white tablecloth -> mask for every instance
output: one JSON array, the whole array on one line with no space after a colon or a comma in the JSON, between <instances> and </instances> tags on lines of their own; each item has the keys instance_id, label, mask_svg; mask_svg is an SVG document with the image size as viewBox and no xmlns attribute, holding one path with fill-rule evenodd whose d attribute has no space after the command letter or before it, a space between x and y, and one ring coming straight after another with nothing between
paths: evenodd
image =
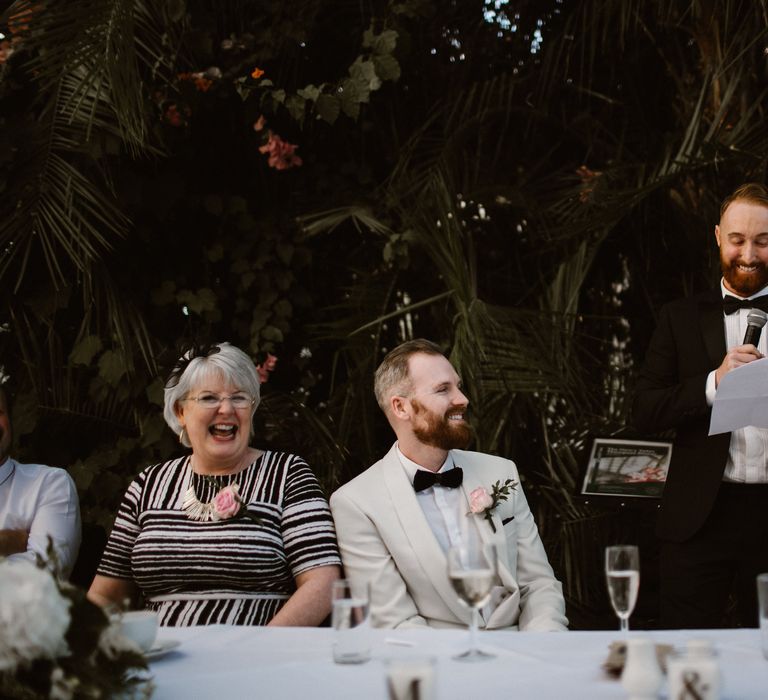
<instances>
[{"instance_id":1,"label":"white tablecloth","mask_svg":"<svg viewBox=\"0 0 768 700\"><path fill-rule=\"evenodd\" d=\"M149 662L156 689L153 697L157 700L237 699L250 698L269 700L386 700L384 659L395 657L434 657L437 662L437 696L439 700L546 700L552 698L619 699L627 697L619 682L600 670L611 642L620 638L619 632L577 632L551 633L481 632L480 645L498 656L492 661L469 664L451 660L451 656L467 647L468 633L458 630L372 631L373 653L370 662L355 666L334 664L332 657L333 630L313 628L253 628L214 626L160 629L159 640L179 640L178 648ZM718 651L722 674L722 699L768 699L768 661L761 655L759 630L718 630L714 631L662 631L629 633L649 637L655 642L684 647L687 640L695 637L711 639ZM413 645L403 647L392 640Z\"/></svg>"}]
</instances>

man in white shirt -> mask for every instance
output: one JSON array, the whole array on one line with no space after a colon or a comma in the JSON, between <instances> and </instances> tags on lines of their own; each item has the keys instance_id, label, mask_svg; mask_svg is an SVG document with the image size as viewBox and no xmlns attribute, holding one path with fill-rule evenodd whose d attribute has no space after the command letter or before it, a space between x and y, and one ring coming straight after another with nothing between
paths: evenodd
<instances>
[{"instance_id":1,"label":"man in white shirt","mask_svg":"<svg viewBox=\"0 0 768 700\"><path fill-rule=\"evenodd\" d=\"M660 560L661 622L665 628L713 628L722 626L731 597L735 595L739 625L757 626L756 574L768 570L768 430L751 426L730 433L708 436L711 408L718 384L725 374L742 365L762 358L766 354L768 327L763 330L758 345L744 344L747 318L752 308L768 309L768 189L760 183L744 184L722 202L715 238L719 248L722 277L719 288L664 305L638 380L634 406L634 422L642 432L676 431L672 459L664 491L657 532L661 540Z\"/></svg>"},{"instance_id":2,"label":"man in white shirt","mask_svg":"<svg viewBox=\"0 0 768 700\"><path fill-rule=\"evenodd\" d=\"M63 470L42 465L18 463L9 456L12 438L8 398L5 390L0 384L0 555L11 561L24 560L35 562L38 556L44 560L48 559L49 538L53 545L57 573L63 578L68 577L76 560L81 538L79 503L75 486L70 476Z\"/></svg>"},{"instance_id":3,"label":"man in white shirt","mask_svg":"<svg viewBox=\"0 0 768 700\"><path fill-rule=\"evenodd\" d=\"M471 611L461 605L448 577L446 555L448 547L470 540L496 548L498 560L497 578L491 601L482 611L484 629L567 630L562 589L549 564L513 461L465 450L472 436L464 415L468 404L456 372L437 345L421 339L404 343L389 353L375 374L376 396L398 439L384 458L335 492L330 500L345 570L354 587L370 583L372 621L375 626L392 628L411 626L453 627L468 625ZM484 510L471 513L470 494L492 493L494 484L510 484L506 496Z\"/></svg>"}]
</instances>

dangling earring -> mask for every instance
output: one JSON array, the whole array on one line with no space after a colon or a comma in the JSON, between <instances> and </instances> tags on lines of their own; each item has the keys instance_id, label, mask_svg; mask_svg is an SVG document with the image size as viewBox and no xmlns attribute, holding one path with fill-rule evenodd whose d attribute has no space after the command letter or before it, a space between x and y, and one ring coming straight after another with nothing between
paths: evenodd
<instances>
[{"instance_id":1,"label":"dangling earring","mask_svg":"<svg viewBox=\"0 0 768 700\"><path fill-rule=\"evenodd\" d=\"M182 426L181 430L179 434L179 441L183 446L184 444L184 442L185 428Z\"/></svg>"}]
</instances>

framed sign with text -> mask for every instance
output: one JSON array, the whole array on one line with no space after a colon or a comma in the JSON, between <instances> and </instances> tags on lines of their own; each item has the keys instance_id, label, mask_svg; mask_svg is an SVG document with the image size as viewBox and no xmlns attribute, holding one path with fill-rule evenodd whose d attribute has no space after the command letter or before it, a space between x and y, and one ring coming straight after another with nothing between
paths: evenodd
<instances>
[{"instance_id":1,"label":"framed sign with text","mask_svg":"<svg viewBox=\"0 0 768 700\"><path fill-rule=\"evenodd\" d=\"M666 442L603 438L594 438L581 489L583 495L653 498L661 498L671 459L672 443Z\"/></svg>"}]
</instances>

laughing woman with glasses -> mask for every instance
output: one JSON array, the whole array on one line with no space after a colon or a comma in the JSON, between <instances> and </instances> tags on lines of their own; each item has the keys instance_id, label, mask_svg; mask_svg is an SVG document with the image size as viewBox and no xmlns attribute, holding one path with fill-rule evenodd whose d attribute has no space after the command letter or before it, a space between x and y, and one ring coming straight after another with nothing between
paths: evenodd
<instances>
[{"instance_id":1,"label":"laughing woman with glasses","mask_svg":"<svg viewBox=\"0 0 768 700\"><path fill-rule=\"evenodd\" d=\"M120 605L140 592L148 609L158 612L161 626L218 624L255 625L317 625L330 613L330 585L339 575L340 561L330 509L312 471L299 456L251 448L252 419L260 398L258 373L247 354L227 343L184 353L165 386L164 419L192 454L144 469L130 486L122 502L98 571L89 591L89 598L102 605Z\"/></svg>"}]
</instances>

